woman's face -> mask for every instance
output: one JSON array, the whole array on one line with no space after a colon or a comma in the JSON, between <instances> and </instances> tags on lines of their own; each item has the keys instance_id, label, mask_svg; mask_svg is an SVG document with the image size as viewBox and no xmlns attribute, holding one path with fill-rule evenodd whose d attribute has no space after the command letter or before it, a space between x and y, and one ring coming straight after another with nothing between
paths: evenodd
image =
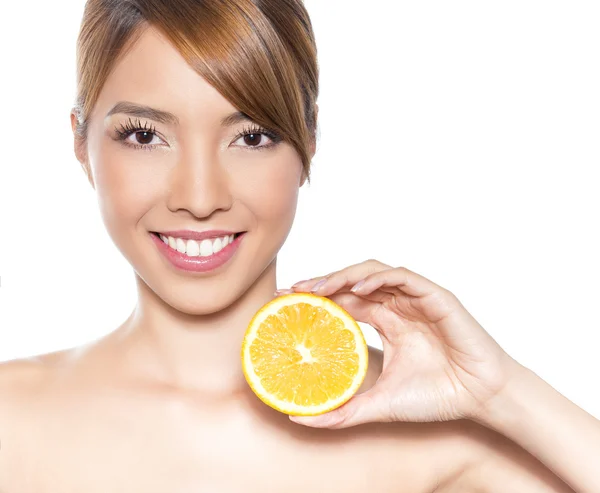
<instances>
[{"instance_id":1,"label":"woman's face","mask_svg":"<svg viewBox=\"0 0 600 493\"><path fill-rule=\"evenodd\" d=\"M304 181L300 156L290 144L247 129L259 127L247 120L222 125L222 119L238 111L231 104L189 66L173 46L150 27L118 64L105 83L90 119L87 150L79 151L78 159L88 166L97 196L103 220L112 239L143 281L163 300L180 311L192 314L207 314L223 309L241 296L274 261L290 230L295 213L299 188ZM197 232L224 231L244 234L219 252L211 253L225 242L213 242L218 237L223 239L224 233L210 233L209 241L197 242L201 255L187 240L176 242L171 250L153 233L183 231ZM137 116L120 112L109 114L118 102L128 102L172 113L179 122L162 122L150 116ZM189 259L219 266L205 271L181 270L168 260L168 254L175 254L182 263L181 244L196 257ZM213 262L230 256L226 263ZM138 129L127 135L131 128ZM239 136L240 132L252 135Z\"/></svg>"}]
</instances>

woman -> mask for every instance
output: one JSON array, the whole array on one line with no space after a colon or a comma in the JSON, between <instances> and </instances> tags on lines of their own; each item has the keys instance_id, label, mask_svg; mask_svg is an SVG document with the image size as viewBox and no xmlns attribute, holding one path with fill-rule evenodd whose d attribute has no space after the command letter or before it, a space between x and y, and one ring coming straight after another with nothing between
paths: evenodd
<instances>
[{"instance_id":1,"label":"woman","mask_svg":"<svg viewBox=\"0 0 600 493\"><path fill-rule=\"evenodd\" d=\"M384 354L371 347L369 373L358 395L335 411L317 417L292 419L262 404L245 382L240 364L240 344L249 319L276 292L276 259L294 220L299 189L308 178L316 141L318 74L314 39L309 17L300 1L88 0L78 42L78 97L71 117L77 157L95 191L108 233L135 270L139 301L130 316L109 335L84 346L0 365L0 491L11 493L215 491L423 492L480 491L593 492L600 488L591 459L600 453L600 424L504 352L450 292L410 270L370 260L293 286L292 291L312 291L338 302L360 321L372 324L382 335Z\"/></svg>"}]
</instances>

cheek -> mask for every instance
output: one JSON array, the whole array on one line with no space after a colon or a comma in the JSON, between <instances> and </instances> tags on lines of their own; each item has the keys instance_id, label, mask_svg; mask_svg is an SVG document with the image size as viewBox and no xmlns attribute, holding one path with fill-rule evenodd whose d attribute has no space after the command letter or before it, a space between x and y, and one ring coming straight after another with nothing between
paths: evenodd
<instances>
[{"instance_id":1,"label":"cheek","mask_svg":"<svg viewBox=\"0 0 600 493\"><path fill-rule=\"evenodd\" d=\"M102 215L109 229L118 229L118 225L137 221L154 203L157 189L154 183L164 178L149 172L153 169L151 163L143 162L132 157L128 159L127 153L114 151L107 146L95 155L95 160L92 165L98 200Z\"/></svg>"},{"instance_id":2,"label":"cheek","mask_svg":"<svg viewBox=\"0 0 600 493\"><path fill-rule=\"evenodd\" d=\"M288 227L295 214L298 199L301 164L297 159L292 158L278 163L273 166L258 170L251 176L240 177L236 185L235 197L243 202L252 213L258 221L281 222L283 227ZM275 224L268 227L277 227Z\"/></svg>"}]
</instances>

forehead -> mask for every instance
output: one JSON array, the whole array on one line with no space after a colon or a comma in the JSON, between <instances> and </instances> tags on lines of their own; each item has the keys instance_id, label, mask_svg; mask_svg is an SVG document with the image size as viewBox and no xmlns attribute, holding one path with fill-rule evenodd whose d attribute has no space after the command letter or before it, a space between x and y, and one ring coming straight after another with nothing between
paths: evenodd
<instances>
[{"instance_id":1,"label":"forehead","mask_svg":"<svg viewBox=\"0 0 600 493\"><path fill-rule=\"evenodd\" d=\"M211 117L220 118L223 114L233 112L236 108L201 76L191 68L173 45L154 28L148 27L124 56L117 62L103 87L94 112L102 119L115 102L124 100L167 109L185 120L187 115L197 115L199 111L207 118Z\"/></svg>"}]
</instances>

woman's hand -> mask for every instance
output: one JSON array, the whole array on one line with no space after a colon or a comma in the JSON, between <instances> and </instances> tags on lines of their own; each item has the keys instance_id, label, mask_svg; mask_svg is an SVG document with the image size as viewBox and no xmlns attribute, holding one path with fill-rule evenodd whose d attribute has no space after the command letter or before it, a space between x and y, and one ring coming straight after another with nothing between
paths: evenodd
<instances>
[{"instance_id":1,"label":"woman's hand","mask_svg":"<svg viewBox=\"0 0 600 493\"><path fill-rule=\"evenodd\" d=\"M310 417L289 416L292 421L310 426L334 428L344 428L367 422L411 421L415 422L444 421L464 418L474 419L484 412L487 403L498 394L521 366L505 352L464 307L454 294L422 276L403 267L394 268L375 260L369 260L323 276L297 283L290 289L277 292L309 292L330 298L349 312L357 321L367 323L375 328L381 336L383 344L383 371L375 385L366 392L354 396L342 406L322 415Z\"/></svg>"}]
</instances>

